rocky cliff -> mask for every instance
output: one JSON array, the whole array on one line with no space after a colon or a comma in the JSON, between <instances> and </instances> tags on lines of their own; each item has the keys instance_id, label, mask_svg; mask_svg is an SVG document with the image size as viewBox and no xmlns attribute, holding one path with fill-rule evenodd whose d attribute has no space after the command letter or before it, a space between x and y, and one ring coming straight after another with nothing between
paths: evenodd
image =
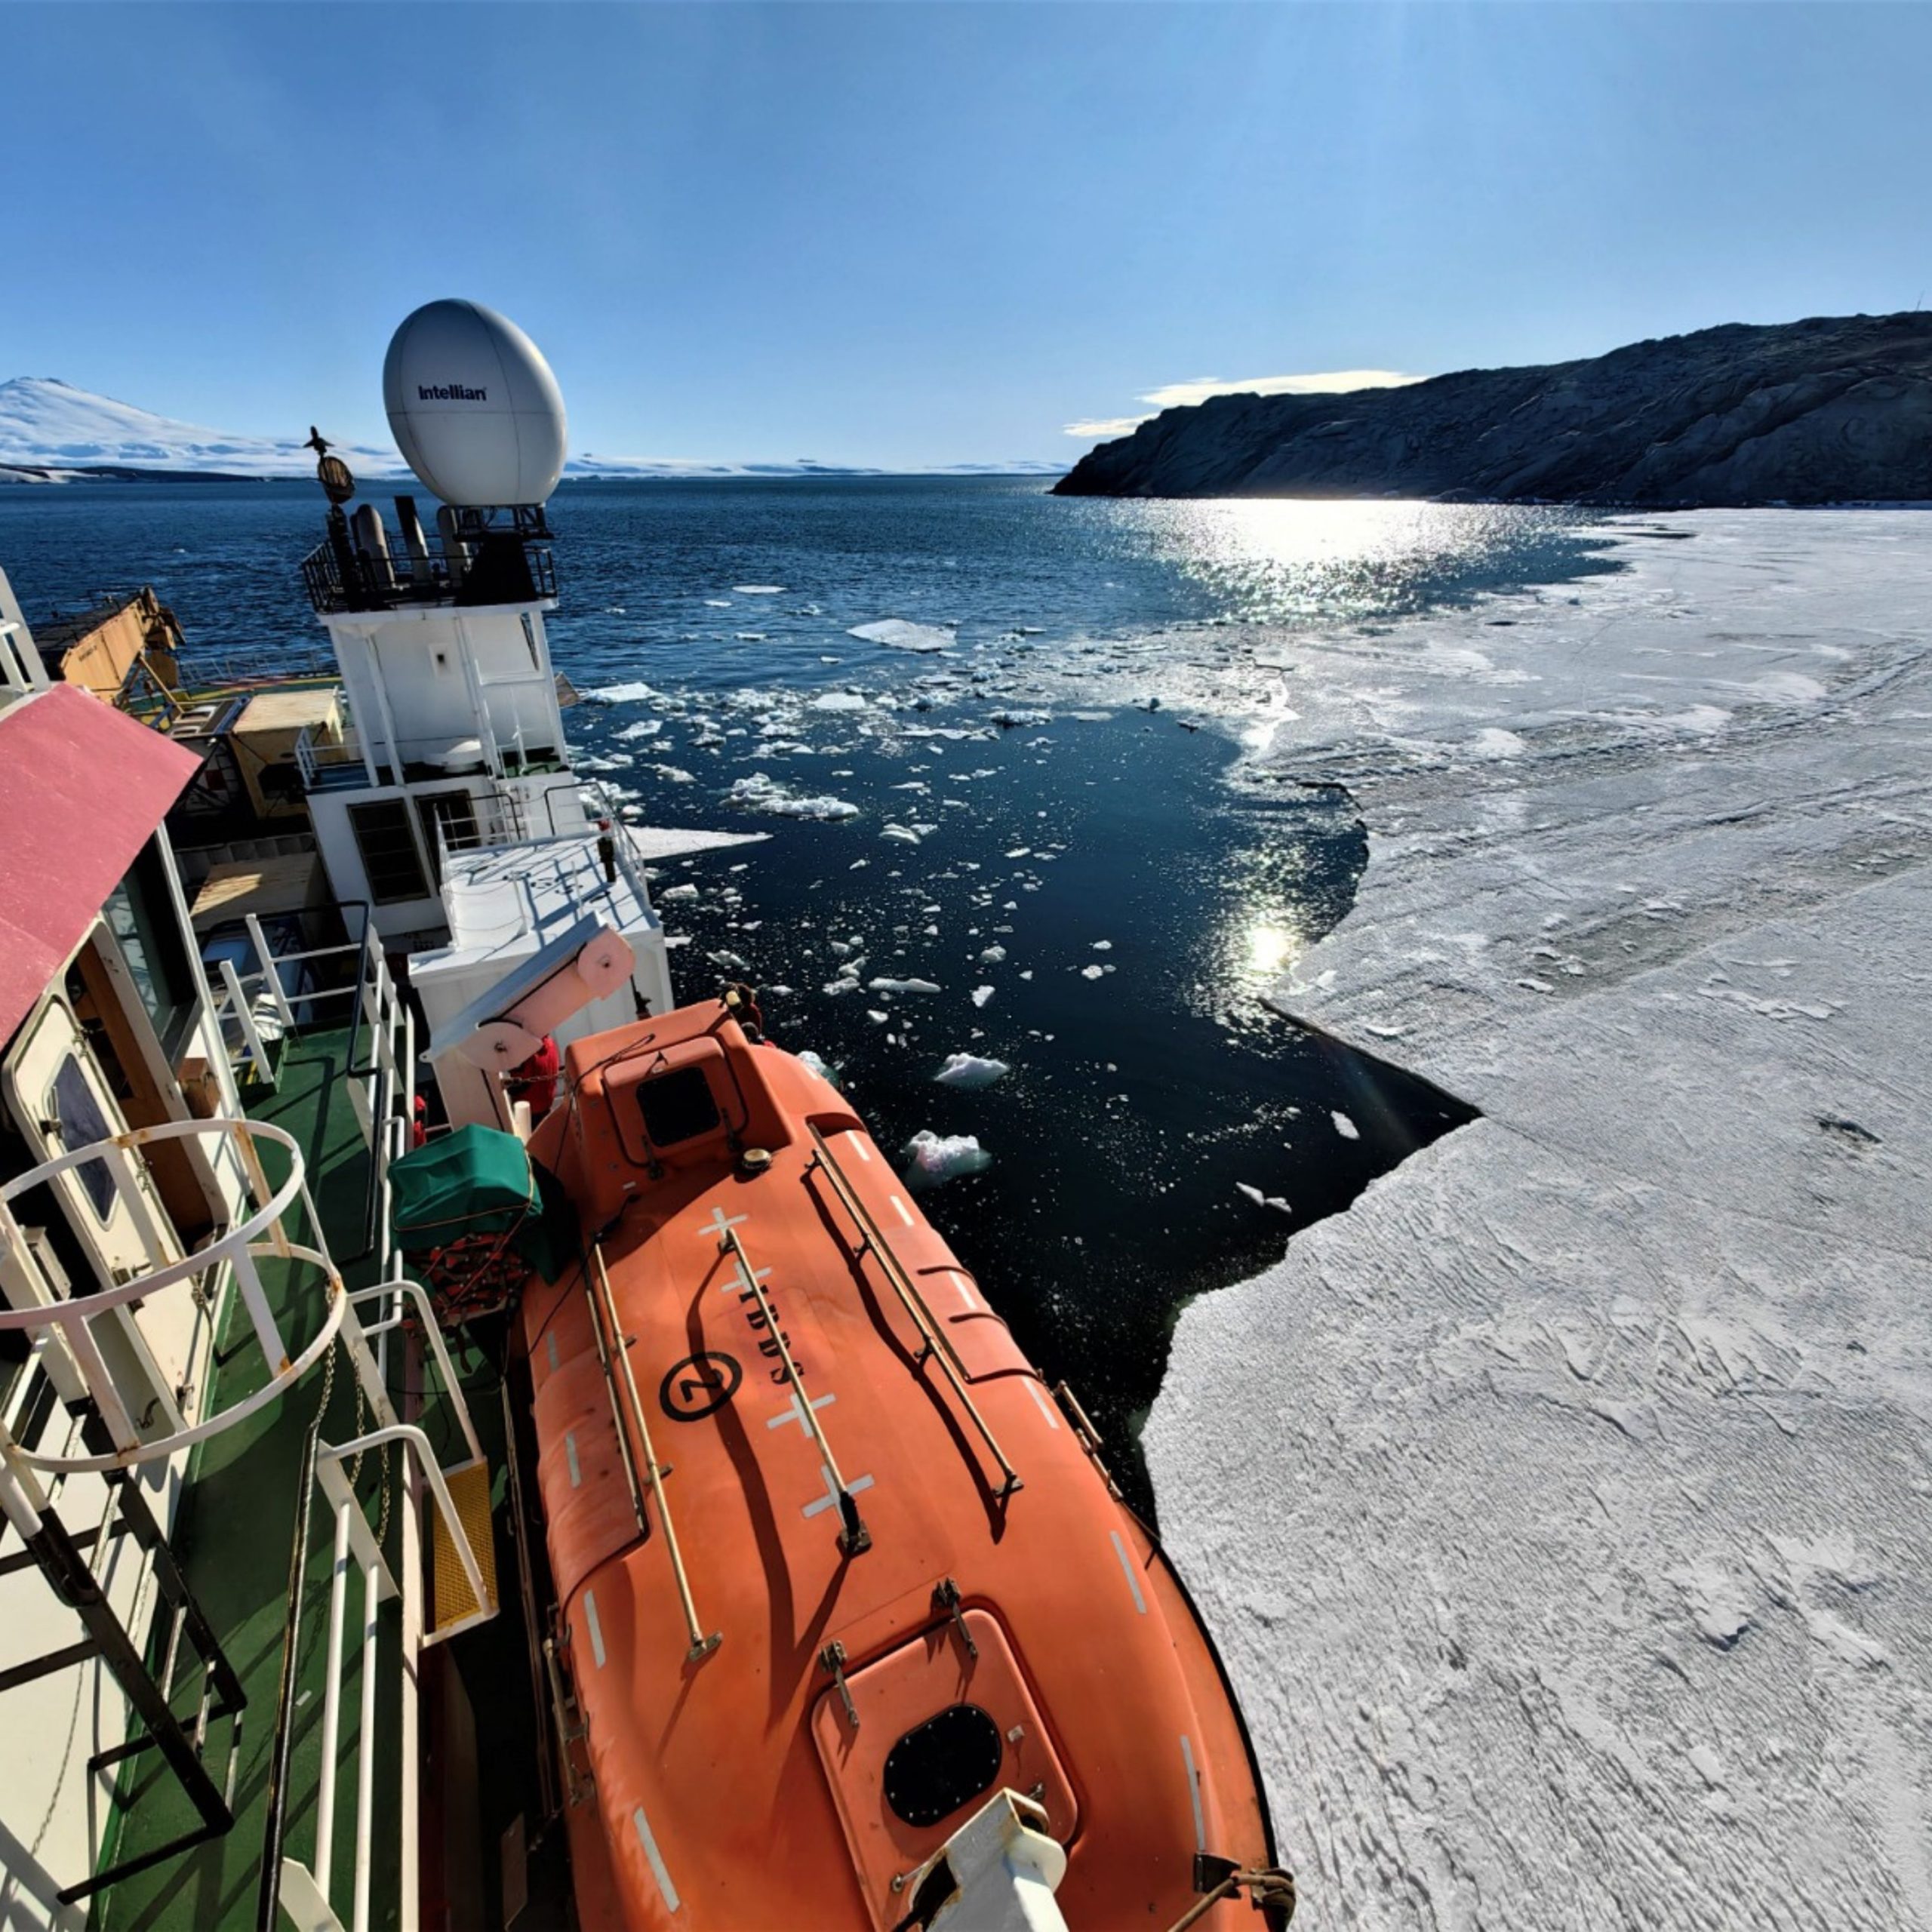
<instances>
[{"instance_id":1,"label":"rocky cliff","mask_svg":"<svg viewBox=\"0 0 1932 1932\"><path fill-rule=\"evenodd\" d=\"M1454 373L1408 386L1332 395L1229 395L1161 413L1125 438L1097 446L1054 487L1065 495L1349 497L1367 494L1664 506L1932 500L1932 312L1820 318L1770 327L1733 325L1629 346L1598 358L1544 366Z\"/></svg>"}]
</instances>

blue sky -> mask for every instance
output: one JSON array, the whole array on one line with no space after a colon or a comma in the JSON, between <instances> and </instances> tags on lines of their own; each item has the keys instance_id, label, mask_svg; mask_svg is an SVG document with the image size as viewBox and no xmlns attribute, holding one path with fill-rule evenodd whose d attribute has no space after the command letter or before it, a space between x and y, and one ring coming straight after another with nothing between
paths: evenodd
<instances>
[{"instance_id":1,"label":"blue sky","mask_svg":"<svg viewBox=\"0 0 1932 1932\"><path fill-rule=\"evenodd\" d=\"M1076 455L1064 424L1131 416L1166 385L1350 368L1418 372L1571 356L1718 321L1908 307L1932 294L1932 8L1592 5L947 5L5 6L0 374L55 375L170 415L237 431L380 439L380 360L393 324L422 300L466 294L510 313L544 346L564 385L579 454L915 464Z\"/></svg>"}]
</instances>

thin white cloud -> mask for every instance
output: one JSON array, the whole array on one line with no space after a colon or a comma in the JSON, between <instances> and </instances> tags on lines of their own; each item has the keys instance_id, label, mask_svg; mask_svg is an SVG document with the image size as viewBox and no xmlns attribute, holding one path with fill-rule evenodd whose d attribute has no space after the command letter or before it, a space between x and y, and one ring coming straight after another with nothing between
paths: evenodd
<instances>
[{"instance_id":1,"label":"thin white cloud","mask_svg":"<svg viewBox=\"0 0 1932 1932\"><path fill-rule=\"evenodd\" d=\"M1105 419L1082 419L1063 426L1065 435L1088 440L1109 440L1130 434L1141 423L1150 419L1144 414Z\"/></svg>"},{"instance_id":2,"label":"thin white cloud","mask_svg":"<svg viewBox=\"0 0 1932 1932\"><path fill-rule=\"evenodd\" d=\"M1236 393L1269 395L1342 393L1367 389L1404 386L1427 380L1420 375L1386 370L1358 369L1298 374L1232 380L1209 377L1166 385L1143 394L1138 399L1152 406L1149 414L1106 419L1084 419L1063 425L1065 435L1085 440L1106 440L1128 435L1161 409L1196 405L1214 395Z\"/></svg>"},{"instance_id":3,"label":"thin white cloud","mask_svg":"<svg viewBox=\"0 0 1932 1932\"><path fill-rule=\"evenodd\" d=\"M1158 409L1197 404L1214 395L1256 392L1261 395L1340 393L1367 389L1404 386L1426 380L1421 376L1385 370L1359 369L1268 377L1231 381L1208 377L1169 385L1143 394L1139 399Z\"/></svg>"}]
</instances>

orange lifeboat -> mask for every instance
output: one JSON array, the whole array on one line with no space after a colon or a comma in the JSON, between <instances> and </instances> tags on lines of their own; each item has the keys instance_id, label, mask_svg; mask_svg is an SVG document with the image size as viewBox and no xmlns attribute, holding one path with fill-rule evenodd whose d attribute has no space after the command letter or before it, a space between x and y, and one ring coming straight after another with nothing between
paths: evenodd
<instances>
[{"instance_id":1,"label":"orange lifeboat","mask_svg":"<svg viewBox=\"0 0 1932 1932\"><path fill-rule=\"evenodd\" d=\"M532 1281L521 1308L558 1617L558 1693L572 1712L571 1835L581 1920L589 1928L871 1928L965 1925L943 1854L1002 1793L1061 1875L1052 1901L1072 1932L1148 1928L1284 1924L1293 1905L1241 1718L1208 1636L1154 1539L1118 1497L1078 1404L1048 1390L839 1092L796 1058L760 1038L750 1009L711 1001L579 1041L567 1051L566 1096L531 1146L574 1199L584 1232L583 1264L555 1284Z\"/></svg>"}]
</instances>

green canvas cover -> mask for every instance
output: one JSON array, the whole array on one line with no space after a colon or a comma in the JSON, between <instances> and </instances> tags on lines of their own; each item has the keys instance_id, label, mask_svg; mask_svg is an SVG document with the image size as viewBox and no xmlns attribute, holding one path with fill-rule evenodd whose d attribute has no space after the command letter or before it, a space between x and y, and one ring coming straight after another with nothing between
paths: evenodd
<instances>
[{"instance_id":1,"label":"green canvas cover","mask_svg":"<svg viewBox=\"0 0 1932 1932\"><path fill-rule=\"evenodd\" d=\"M508 1233L540 1204L538 1184L523 1143L514 1135L472 1124L432 1140L402 1156L390 1167L392 1224L396 1243L406 1251L435 1247L470 1235Z\"/></svg>"}]
</instances>

